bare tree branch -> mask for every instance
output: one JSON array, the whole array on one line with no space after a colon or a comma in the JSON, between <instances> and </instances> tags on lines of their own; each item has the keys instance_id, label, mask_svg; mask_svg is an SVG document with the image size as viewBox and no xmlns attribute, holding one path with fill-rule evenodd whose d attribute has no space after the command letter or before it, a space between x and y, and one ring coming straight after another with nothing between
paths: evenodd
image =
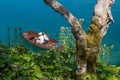
<instances>
[{"instance_id":1,"label":"bare tree branch","mask_svg":"<svg viewBox=\"0 0 120 80\"><path fill-rule=\"evenodd\" d=\"M76 60L77 66L76 75L78 75L82 76L86 73L87 69L86 58L87 53L86 55L87 43L86 34L79 23L78 19L74 17L71 13L58 2L55 0L44 0L46 4L47 4L51 7L57 12L63 16L67 19L72 28L72 32L76 40L76 49L77 47L76 54ZM79 79L79 76L78 77Z\"/></svg>"},{"instance_id":2,"label":"bare tree branch","mask_svg":"<svg viewBox=\"0 0 120 80\"><path fill-rule=\"evenodd\" d=\"M72 28L73 33L75 37L75 38L79 39L77 38L85 39L86 38L85 33L80 24L79 25L79 21L76 19L78 18L76 18L65 8L58 2L55 0L45 0L43 1L55 10L55 11L59 13L67 19L70 24ZM76 36L76 34L77 34L77 35Z\"/></svg>"},{"instance_id":3,"label":"bare tree branch","mask_svg":"<svg viewBox=\"0 0 120 80\"><path fill-rule=\"evenodd\" d=\"M98 0L94 10L94 13L93 18L96 18L97 20L96 25L98 25L98 26L101 30L101 36L103 37L106 33L110 23L112 22L113 23L114 22L111 12L111 7L114 2L114 0Z\"/></svg>"}]
</instances>

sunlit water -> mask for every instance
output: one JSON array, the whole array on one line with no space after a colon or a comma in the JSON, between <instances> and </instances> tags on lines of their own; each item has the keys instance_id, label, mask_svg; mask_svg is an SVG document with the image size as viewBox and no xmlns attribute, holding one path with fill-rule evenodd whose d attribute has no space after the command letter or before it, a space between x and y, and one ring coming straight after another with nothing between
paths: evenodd
<instances>
[{"instance_id":1,"label":"sunlit water","mask_svg":"<svg viewBox=\"0 0 120 80\"><path fill-rule=\"evenodd\" d=\"M48 33L54 35L51 37L55 38L59 33L60 26L70 26L67 21L62 16L55 12L42 1L44 0L0 0L0 33L1 35L0 40L5 43L7 43L7 35L8 33L7 28L10 27L10 37L13 37L14 33L14 30L17 26L17 28L21 27L23 31L33 30L37 32L41 31L45 31ZM120 0L116 0L116 1L112 8L112 11L115 22L114 24L111 24L107 34L104 38L103 40L103 44L105 43L109 45L111 43L115 45L113 50L111 53L110 63L120 65L119 61L120 61L120 40L120 34L119 36L120 28L120 4L119 6ZM82 18L86 19L85 20L83 27L86 31L90 23L93 12L94 6L96 2L96 0L57 0L59 1L67 8L73 13L73 15L77 17L78 19Z\"/></svg>"}]
</instances>

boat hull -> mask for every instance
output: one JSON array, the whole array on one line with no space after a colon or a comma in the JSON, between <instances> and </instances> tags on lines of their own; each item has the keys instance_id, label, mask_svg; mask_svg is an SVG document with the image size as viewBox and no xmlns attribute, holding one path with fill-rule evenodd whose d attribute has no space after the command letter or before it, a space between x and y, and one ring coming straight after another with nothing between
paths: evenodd
<instances>
[{"instance_id":1,"label":"boat hull","mask_svg":"<svg viewBox=\"0 0 120 80\"><path fill-rule=\"evenodd\" d=\"M37 37L39 36L38 33L37 33L33 31L30 31L23 33L22 36L25 40L31 44L40 48L46 49L50 49L54 47L55 47L56 43L58 43L58 41L54 39L50 38L49 37L49 41L47 43L39 44L41 43L36 43Z\"/></svg>"}]
</instances>

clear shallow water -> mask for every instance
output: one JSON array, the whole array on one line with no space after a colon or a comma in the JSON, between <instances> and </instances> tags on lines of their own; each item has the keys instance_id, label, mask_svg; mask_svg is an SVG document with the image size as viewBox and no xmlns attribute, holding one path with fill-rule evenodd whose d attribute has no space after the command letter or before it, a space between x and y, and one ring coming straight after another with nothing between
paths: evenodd
<instances>
[{"instance_id":1,"label":"clear shallow water","mask_svg":"<svg viewBox=\"0 0 120 80\"><path fill-rule=\"evenodd\" d=\"M42 1L44 0L0 0L0 33L1 35L0 40L1 40L5 43L6 43L7 37L7 28L9 27L11 28L10 33L11 36L13 36L15 26L16 27L20 27L24 30L23 31L33 30L37 32L46 30L49 34L59 34L59 30L60 26L69 26L68 22L60 15L59 14L55 12ZM115 64L120 65L119 60L120 62L120 34L119 36L120 29L119 24L120 26L120 4L119 6L120 0L116 0L116 1L112 8L112 11L115 22L114 24L111 24L107 34L104 38L103 40L103 44L105 43L109 44L113 43L115 46L111 54L111 58L110 62L111 64ZM96 0L57 0L59 1L66 7L78 18L83 18L85 19L85 23L83 27L86 31L90 23L93 12L93 8L95 3L96 3ZM53 37L55 37L54 35Z\"/></svg>"}]
</instances>

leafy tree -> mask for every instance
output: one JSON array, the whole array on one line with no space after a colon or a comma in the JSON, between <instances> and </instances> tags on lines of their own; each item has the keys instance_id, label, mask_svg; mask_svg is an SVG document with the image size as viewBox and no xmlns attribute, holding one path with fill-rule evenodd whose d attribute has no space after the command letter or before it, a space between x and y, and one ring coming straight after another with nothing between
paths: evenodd
<instances>
[{"instance_id":1,"label":"leafy tree","mask_svg":"<svg viewBox=\"0 0 120 80\"><path fill-rule=\"evenodd\" d=\"M94 9L94 13L92 19L92 21L89 27L88 32L87 34L84 30L83 30L81 25L79 23L78 19L72 15L72 13L70 12L64 7L56 0L44 0L45 3L51 7L57 12L66 18L71 26L72 30L72 32L76 41L76 60L77 66L76 73L77 77L76 75L76 80L80 80L82 76L83 76L87 73L97 74L96 73L96 59L98 54L99 56L100 48L100 47L102 39L106 33L110 23L113 22L114 22L111 14L111 10L110 10L112 5L114 1L115 0L97 0L97 2Z\"/></svg>"}]
</instances>

